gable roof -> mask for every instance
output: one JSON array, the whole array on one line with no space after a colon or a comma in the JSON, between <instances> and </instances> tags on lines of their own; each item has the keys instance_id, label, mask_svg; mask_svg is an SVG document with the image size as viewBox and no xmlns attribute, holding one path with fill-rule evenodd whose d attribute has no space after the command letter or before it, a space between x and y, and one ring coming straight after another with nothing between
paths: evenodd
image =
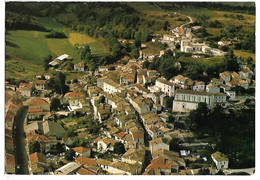
<instances>
[{"instance_id":1,"label":"gable roof","mask_svg":"<svg viewBox=\"0 0 260 180\"><path fill-rule=\"evenodd\" d=\"M44 134L48 133L49 132L64 133L64 134L66 133L65 129L61 126L62 125L56 122L50 121L45 121L43 124L43 128Z\"/></svg>"},{"instance_id":2,"label":"gable roof","mask_svg":"<svg viewBox=\"0 0 260 180\"><path fill-rule=\"evenodd\" d=\"M120 132L115 135L115 136L119 138L123 138L126 134L125 132Z\"/></svg>"},{"instance_id":3,"label":"gable roof","mask_svg":"<svg viewBox=\"0 0 260 180\"><path fill-rule=\"evenodd\" d=\"M213 152L212 157L218 161L228 161L228 160L227 156L222 153L218 151L214 153Z\"/></svg>"},{"instance_id":4,"label":"gable roof","mask_svg":"<svg viewBox=\"0 0 260 180\"><path fill-rule=\"evenodd\" d=\"M86 166L91 165L97 165L97 163L95 159L88 158L83 156L78 156L75 160L78 164L82 165L82 164Z\"/></svg>"},{"instance_id":5,"label":"gable roof","mask_svg":"<svg viewBox=\"0 0 260 180\"><path fill-rule=\"evenodd\" d=\"M50 104L45 100L41 98L34 98L30 103L29 105L32 106L48 105Z\"/></svg>"},{"instance_id":6,"label":"gable roof","mask_svg":"<svg viewBox=\"0 0 260 180\"><path fill-rule=\"evenodd\" d=\"M47 80L37 80L36 79L35 84L46 84Z\"/></svg>"},{"instance_id":7,"label":"gable roof","mask_svg":"<svg viewBox=\"0 0 260 180\"><path fill-rule=\"evenodd\" d=\"M42 153L36 152L32 154L31 153L30 158L31 164L34 164L39 162L46 163L46 158Z\"/></svg>"},{"instance_id":8,"label":"gable roof","mask_svg":"<svg viewBox=\"0 0 260 180\"><path fill-rule=\"evenodd\" d=\"M74 151L78 153L82 154L91 150L88 148L87 148L80 146L81 147L77 147L73 148Z\"/></svg>"},{"instance_id":9,"label":"gable roof","mask_svg":"<svg viewBox=\"0 0 260 180\"><path fill-rule=\"evenodd\" d=\"M83 175L96 175L96 173L91 171L91 170L84 168L81 167L77 172L78 174Z\"/></svg>"}]
</instances>

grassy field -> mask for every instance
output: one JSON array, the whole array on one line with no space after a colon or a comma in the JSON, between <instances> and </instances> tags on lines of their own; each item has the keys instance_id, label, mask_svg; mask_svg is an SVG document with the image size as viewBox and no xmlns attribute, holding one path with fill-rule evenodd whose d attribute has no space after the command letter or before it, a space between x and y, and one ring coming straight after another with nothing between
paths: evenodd
<instances>
[{"instance_id":1,"label":"grassy field","mask_svg":"<svg viewBox=\"0 0 260 180\"><path fill-rule=\"evenodd\" d=\"M46 27L45 28L50 30L51 29L55 31L57 31L62 32L65 27L65 26L56 21L54 18L40 17L38 17L38 20L42 26Z\"/></svg>"},{"instance_id":2,"label":"grassy field","mask_svg":"<svg viewBox=\"0 0 260 180\"><path fill-rule=\"evenodd\" d=\"M55 53L54 53L49 49L47 45L45 35L48 34L44 32L32 31L18 30L16 31L9 31L6 35L6 55L16 57L25 61L38 65L43 65L43 59L49 55L50 54L55 57Z\"/></svg>"},{"instance_id":3,"label":"grassy field","mask_svg":"<svg viewBox=\"0 0 260 180\"><path fill-rule=\"evenodd\" d=\"M95 39L90 37L85 34L78 33L72 32L69 36L69 42L73 45L77 44L80 45L89 45L91 49L93 54L96 54L103 55L108 53L108 49L105 44L104 40L100 38L99 39Z\"/></svg>"},{"instance_id":4,"label":"grassy field","mask_svg":"<svg viewBox=\"0 0 260 180\"><path fill-rule=\"evenodd\" d=\"M147 42L149 43L143 43L148 46L146 47L148 48L146 48L142 50L144 54L145 53L159 54L161 49L160 47L156 46L156 44L152 42Z\"/></svg>"},{"instance_id":5,"label":"grassy field","mask_svg":"<svg viewBox=\"0 0 260 180\"><path fill-rule=\"evenodd\" d=\"M234 50L234 54L238 57L241 57L245 59L249 57L252 57L255 61L255 54L247 52L240 50Z\"/></svg>"},{"instance_id":6,"label":"grassy field","mask_svg":"<svg viewBox=\"0 0 260 180\"><path fill-rule=\"evenodd\" d=\"M202 65L213 66L214 66L220 63L224 63L223 62L224 57L218 56L213 56L215 57L203 58L198 58L182 57L181 56L180 61L186 62L189 61L197 61L195 62Z\"/></svg>"},{"instance_id":7,"label":"grassy field","mask_svg":"<svg viewBox=\"0 0 260 180\"><path fill-rule=\"evenodd\" d=\"M31 80L35 75L35 73L39 72L43 72L44 70L42 66L36 65L27 61L25 61L20 59L12 60L14 59L6 61L5 66L6 73L5 74L6 78L13 78L27 80Z\"/></svg>"}]
</instances>

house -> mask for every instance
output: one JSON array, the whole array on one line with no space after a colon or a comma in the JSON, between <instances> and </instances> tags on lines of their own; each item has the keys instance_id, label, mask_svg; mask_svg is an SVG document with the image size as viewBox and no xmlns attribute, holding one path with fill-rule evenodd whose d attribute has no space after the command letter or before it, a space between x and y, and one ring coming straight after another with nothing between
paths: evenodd
<instances>
[{"instance_id":1,"label":"house","mask_svg":"<svg viewBox=\"0 0 260 180\"><path fill-rule=\"evenodd\" d=\"M39 152L36 152L34 153L29 156L29 160L30 160L29 164L31 167L36 164L43 168L48 166L48 164L46 158L43 154ZM32 174L35 172L31 172Z\"/></svg>"},{"instance_id":2,"label":"house","mask_svg":"<svg viewBox=\"0 0 260 180\"><path fill-rule=\"evenodd\" d=\"M146 149L142 146L140 146L136 149L130 149L124 154L123 155L121 160L123 160L121 161L129 164L133 164L133 165L137 163L141 164L141 166L144 162Z\"/></svg>"},{"instance_id":3,"label":"house","mask_svg":"<svg viewBox=\"0 0 260 180\"><path fill-rule=\"evenodd\" d=\"M97 166L97 163L95 159L93 159L83 156L78 156L77 158L76 156L75 162L80 165L82 165L86 167L91 166Z\"/></svg>"},{"instance_id":4,"label":"house","mask_svg":"<svg viewBox=\"0 0 260 180\"><path fill-rule=\"evenodd\" d=\"M154 152L153 153L153 159L149 165L147 166L145 171L143 175L171 175L180 171L180 168L183 167L185 168L186 166L185 162L183 158L179 157L179 154L176 152L170 151L163 149L161 149Z\"/></svg>"},{"instance_id":5,"label":"house","mask_svg":"<svg viewBox=\"0 0 260 180\"><path fill-rule=\"evenodd\" d=\"M159 138L164 136L164 134L159 128L154 125L150 125L146 126L146 129L151 138L154 139Z\"/></svg>"},{"instance_id":6,"label":"house","mask_svg":"<svg viewBox=\"0 0 260 180\"><path fill-rule=\"evenodd\" d=\"M110 94L117 92L122 92L123 90L121 86L113 81L114 80L112 80L104 82L104 90L103 88L104 92L106 92Z\"/></svg>"},{"instance_id":7,"label":"house","mask_svg":"<svg viewBox=\"0 0 260 180\"><path fill-rule=\"evenodd\" d=\"M219 73L220 78L222 78L225 82L226 83L230 81L231 81L232 78L230 72L226 71L225 72Z\"/></svg>"},{"instance_id":8,"label":"house","mask_svg":"<svg viewBox=\"0 0 260 180\"><path fill-rule=\"evenodd\" d=\"M155 83L155 84L160 90L162 92L169 96L174 96L174 88L175 90L174 84L162 78L158 78Z\"/></svg>"},{"instance_id":9,"label":"house","mask_svg":"<svg viewBox=\"0 0 260 180\"><path fill-rule=\"evenodd\" d=\"M149 92L149 90L142 85L136 83L134 86L135 90L140 93L144 94L148 94Z\"/></svg>"},{"instance_id":10,"label":"house","mask_svg":"<svg viewBox=\"0 0 260 180\"><path fill-rule=\"evenodd\" d=\"M108 109L100 109L97 111L97 115L100 123L104 122L103 121L108 119L110 115L110 110Z\"/></svg>"},{"instance_id":11,"label":"house","mask_svg":"<svg viewBox=\"0 0 260 180\"><path fill-rule=\"evenodd\" d=\"M96 175L98 174L93 171L89 169L81 167L76 173L76 175Z\"/></svg>"},{"instance_id":12,"label":"house","mask_svg":"<svg viewBox=\"0 0 260 180\"><path fill-rule=\"evenodd\" d=\"M211 156L212 159L216 166L218 170L223 169L227 169L228 167L228 161L229 163L227 156L222 153L217 151L218 152L213 153Z\"/></svg>"},{"instance_id":13,"label":"house","mask_svg":"<svg viewBox=\"0 0 260 180\"><path fill-rule=\"evenodd\" d=\"M84 72L85 68L85 62L83 61L79 62L81 63L75 64L74 65L74 71L80 72Z\"/></svg>"},{"instance_id":14,"label":"house","mask_svg":"<svg viewBox=\"0 0 260 180\"><path fill-rule=\"evenodd\" d=\"M32 89L28 87L22 87L18 89L18 92L20 92L22 96L29 97L31 97Z\"/></svg>"},{"instance_id":15,"label":"house","mask_svg":"<svg viewBox=\"0 0 260 180\"><path fill-rule=\"evenodd\" d=\"M142 165L138 164L140 163L133 164L135 165L117 161L110 163L107 169L104 169L109 173L110 173L114 175L136 175L140 174L142 169Z\"/></svg>"},{"instance_id":16,"label":"house","mask_svg":"<svg viewBox=\"0 0 260 180\"><path fill-rule=\"evenodd\" d=\"M198 81L194 83L193 88L194 91L204 91L205 89L205 82L201 81Z\"/></svg>"},{"instance_id":17,"label":"house","mask_svg":"<svg viewBox=\"0 0 260 180\"><path fill-rule=\"evenodd\" d=\"M115 140L120 141L122 143L124 143L123 137L127 134L124 132L120 132L116 134L115 135Z\"/></svg>"},{"instance_id":18,"label":"house","mask_svg":"<svg viewBox=\"0 0 260 180\"><path fill-rule=\"evenodd\" d=\"M35 77L38 79L42 78L43 77L45 78L43 79L49 80L51 77L51 75L46 73L37 73Z\"/></svg>"},{"instance_id":19,"label":"house","mask_svg":"<svg viewBox=\"0 0 260 180\"><path fill-rule=\"evenodd\" d=\"M132 97L128 98L130 102L134 108L138 113L143 114L150 112L150 104L146 103L146 99L142 98L144 97L138 96L136 97Z\"/></svg>"},{"instance_id":20,"label":"house","mask_svg":"<svg viewBox=\"0 0 260 180\"><path fill-rule=\"evenodd\" d=\"M218 45L223 46L229 46L231 43L231 41L218 41Z\"/></svg>"},{"instance_id":21,"label":"house","mask_svg":"<svg viewBox=\"0 0 260 180\"><path fill-rule=\"evenodd\" d=\"M131 133L133 138L133 139L135 142L140 144L144 144L144 132L133 132Z\"/></svg>"},{"instance_id":22,"label":"house","mask_svg":"<svg viewBox=\"0 0 260 180\"><path fill-rule=\"evenodd\" d=\"M46 86L47 80L36 80L34 83L36 91L37 90L45 90Z\"/></svg>"},{"instance_id":23,"label":"house","mask_svg":"<svg viewBox=\"0 0 260 180\"><path fill-rule=\"evenodd\" d=\"M160 149L164 149L169 150L169 146L170 145L166 144L166 140L163 138L158 138L154 139L150 141L149 142L149 146L151 153L152 153L157 150Z\"/></svg>"},{"instance_id":24,"label":"house","mask_svg":"<svg viewBox=\"0 0 260 180\"><path fill-rule=\"evenodd\" d=\"M8 174L15 174L15 157L13 155L6 153L5 154L5 173Z\"/></svg>"},{"instance_id":25,"label":"house","mask_svg":"<svg viewBox=\"0 0 260 180\"><path fill-rule=\"evenodd\" d=\"M80 146L81 147L77 147L73 148L74 152L75 150L76 156L80 156L89 157L91 156L91 149L89 148L84 147Z\"/></svg>"},{"instance_id":26,"label":"house","mask_svg":"<svg viewBox=\"0 0 260 180\"><path fill-rule=\"evenodd\" d=\"M203 102L207 104L209 108L213 107L216 104L221 103L219 104L225 105L226 101L226 98L224 94L222 93L212 93L200 91L184 90L177 90L176 92L175 99L173 102L173 112L185 112L196 109L198 105L198 103Z\"/></svg>"},{"instance_id":27,"label":"house","mask_svg":"<svg viewBox=\"0 0 260 180\"><path fill-rule=\"evenodd\" d=\"M218 86L224 83L224 80L222 78L218 79L216 78L212 78L214 79L211 79L210 83L214 86Z\"/></svg>"},{"instance_id":28,"label":"house","mask_svg":"<svg viewBox=\"0 0 260 180\"><path fill-rule=\"evenodd\" d=\"M219 93L220 91L220 87L217 86L212 84L208 84L207 86L206 84L206 92L213 93Z\"/></svg>"},{"instance_id":29,"label":"house","mask_svg":"<svg viewBox=\"0 0 260 180\"><path fill-rule=\"evenodd\" d=\"M57 175L72 175L76 174L76 172L80 169L80 165L79 165L75 162L71 162L55 170L54 174Z\"/></svg>"},{"instance_id":30,"label":"house","mask_svg":"<svg viewBox=\"0 0 260 180\"><path fill-rule=\"evenodd\" d=\"M98 141L97 144L97 151L103 153L109 151L113 151L114 149L114 144L119 141L117 141L113 139L109 138L105 137L107 138L104 138Z\"/></svg>"},{"instance_id":31,"label":"house","mask_svg":"<svg viewBox=\"0 0 260 180\"><path fill-rule=\"evenodd\" d=\"M250 69L250 68L245 66L245 67L242 68L241 71L238 72L242 79L243 80L245 80L252 77L253 73Z\"/></svg>"},{"instance_id":32,"label":"house","mask_svg":"<svg viewBox=\"0 0 260 180\"><path fill-rule=\"evenodd\" d=\"M48 101L48 100L41 98L34 98L29 104L29 109L42 109L44 111L49 112L50 110L50 105Z\"/></svg>"},{"instance_id":33,"label":"house","mask_svg":"<svg viewBox=\"0 0 260 180\"><path fill-rule=\"evenodd\" d=\"M157 71L155 70L148 70L147 73L147 77L151 77L156 75L157 73Z\"/></svg>"},{"instance_id":34,"label":"house","mask_svg":"<svg viewBox=\"0 0 260 180\"><path fill-rule=\"evenodd\" d=\"M65 136L66 132L64 128L59 123L51 121L47 121L43 122L43 129L44 135L49 136L54 136L58 138L59 139L60 139Z\"/></svg>"},{"instance_id":35,"label":"house","mask_svg":"<svg viewBox=\"0 0 260 180\"><path fill-rule=\"evenodd\" d=\"M191 42L191 40L188 40L184 39L186 40L181 40L181 52L189 53L198 54L211 54L211 48L204 43L200 43L196 42L198 43Z\"/></svg>"},{"instance_id":36,"label":"house","mask_svg":"<svg viewBox=\"0 0 260 180\"><path fill-rule=\"evenodd\" d=\"M226 95L228 96L230 100L234 100L236 97L236 92L234 91L225 91Z\"/></svg>"},{"instance_id":37,"label":"house","mask_svg":"<svg viewBox=\"0 0 260 180\"><path fill-rule=\"evenodd\" d=\"M65 102L69 102L69 100L79 98L77 99L85 98L85 94L80 92L69 92L65 94L63 98L63 99Z\"/></svg>"},{"instance_id":38,"label":"house","mask_svg":"<svg viewBox=\"0 0 260 180\"><path fill-rule=\"evenodd\" d=\"M97 87L98 87L104 90L104 82L110 81L113 80L109 78L106 76L102 76L104 77L97 78Z\"/></svg>"}]
</instances>

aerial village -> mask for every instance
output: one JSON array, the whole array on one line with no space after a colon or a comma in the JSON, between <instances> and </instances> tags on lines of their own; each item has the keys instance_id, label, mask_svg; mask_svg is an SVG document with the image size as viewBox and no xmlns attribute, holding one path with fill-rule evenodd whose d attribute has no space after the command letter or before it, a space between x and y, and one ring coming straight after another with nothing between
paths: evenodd
<instances>
[{"instance_id":1,"label":"aerial village","mask_svg":"<svg viewBox=\"0 0 260 180\"><path fill-rule=\"evenodd\" d=\"M55 94L51 98L47 95L52 92L47 85L52 75L47 73L35 74L34 82L20 83L19 86L13 85L6 81L5 102L5 139L6 149L5 156L7 173L14 173L15 169L21 165L15 164L13 134L16 128L14 121L17 116L23 109L27 108L24 125L25 150L28 156L28 168L30 174L41 174L64 175L74 174L83 175L195 175L202 168L207 167L211 174L216 174L220 169L227 173L231 173L224 170L229 168L229 160L225 154L214 150L214 145L206 142L193 142L194 134L186 129L175 127L173 121L178 122L184 121L189 112L196 109L200 102L206 103L209 109L219 104L223 108L237 106L245 103L245 98L238 96L231 89L238 86L245 88L254 87L254 82L251 77L255 74L246 64L240 63L241 72L223 72L219 74L219 78L212 78L209 84L179 75L175 76L168 80L163 77L155 70L148 70L142 67L146 60L150 61L157 56L163 56L166 50L162 50L157 54L146 54L141 51L139 59L132 59L126 56L117 63L99 67L93 72L87 70L83 61L74 65L74 72L87 72L84 76L69 84L69 91L65 94ZM169 49L175 49L179 44L181 52L191 53L194 58L206 54L212 56L224 56L225 52L218 49L213 49L204 43L197 43L190 29L179 27L171 31L171 35L165 35L157 41L168 44ZM53 69L62 71L59 67L71 58L68 54L63 54L49 63ZM53 98L58 99L60 107L54 108ZM203 167L191 166L192 162L202 162ZM180 148L176 148L171 142L181 142ZM205 153L207 148L212 148L213 153L209 154ZM219 45L231 43L219 41Z\"/></svg>"}]
</instances>

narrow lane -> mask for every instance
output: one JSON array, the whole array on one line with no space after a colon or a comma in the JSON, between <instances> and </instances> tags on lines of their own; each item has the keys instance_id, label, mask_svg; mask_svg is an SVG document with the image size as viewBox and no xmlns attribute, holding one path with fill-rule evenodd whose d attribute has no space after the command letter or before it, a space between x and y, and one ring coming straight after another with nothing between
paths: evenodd
<instances>
[{"instance_id":1,"label":"narrow lane","mask_svg":"<svg viewBox=\"0 0 260 180\"><path fill-rule=\"evenodd\" d=\"M28 167L28 157L25 148L24 123L25 118L28 110L28 106L25 106L17 116L17 117L15 120L14 138L14 142L15 160L16 164L15 173L18 174L29 174Z\"/></svg>"}]
</instances>

